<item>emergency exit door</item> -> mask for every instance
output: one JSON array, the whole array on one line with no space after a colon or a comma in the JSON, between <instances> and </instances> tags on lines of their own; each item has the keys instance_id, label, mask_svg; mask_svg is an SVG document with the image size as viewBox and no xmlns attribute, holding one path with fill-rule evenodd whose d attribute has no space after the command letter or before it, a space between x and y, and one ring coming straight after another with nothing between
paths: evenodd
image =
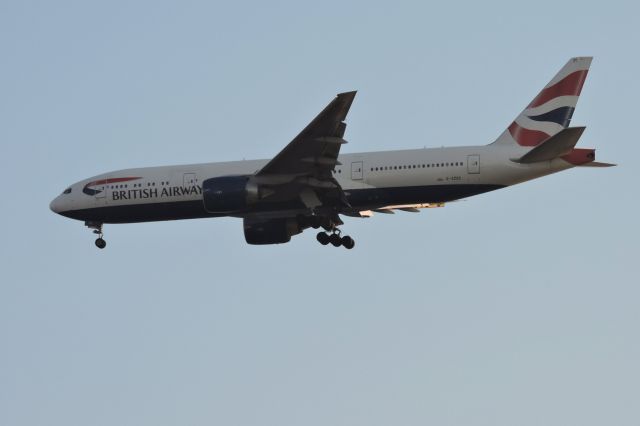
<instances>
[{"instance_id":1,"label":"emergency exit door","mask_svg":"<svg viewBox=\"0 0 640 426\"><path fill-rule=\"evenodd\" d=\"M96 180L95 185L91 188L96 191L94 194L95 198L102 201L106 200L107 196L107 192L109 188L109 179L103 179L105 180L97 181Z\"/></svg>"},{"instance_id":2,"label":"emergency exit door","mask_svg":"<svg viewBox=\"0 0 640 426\"><path fill-rule=\"evenodd\" d=\"M361 161L357 162L352 162L351 169L351 176L352 180L362 180L363 178L363 163L364 162Z\"/></svg>"},{"instance_id":3,"label":"emergency exit door","mask_svg":"<svg viewBox=\"0 0 640 426\"><path fill-rule=\"evenodd\" d=\"M470 174L479 174L480 172L480 164L479 155L469 155L468 158L467 162L468 172Z\"/></svg>"}]
</instances>

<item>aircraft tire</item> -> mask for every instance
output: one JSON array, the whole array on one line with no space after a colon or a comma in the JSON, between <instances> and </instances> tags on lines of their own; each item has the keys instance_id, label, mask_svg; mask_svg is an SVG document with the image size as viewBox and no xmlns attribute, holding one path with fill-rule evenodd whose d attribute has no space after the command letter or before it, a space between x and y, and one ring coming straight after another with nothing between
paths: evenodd
<instances>
[{"instance_id":1,"label":"aircraft tire","mask_svg":"<svg viewBox=\"0 0 640 426\"><path fill-rule=\"evenodd\" d=\"M319 232L316 236L317 241L321 244L323 245L327 245L329 243L330 239L329 235L323 232Z\"/></svg>"},{"instance_id":2,"label":"aircraft tire","mask_svg":"<svg viewBox=\"0 0 640 426\"><path fill-rule=\"evenodd\" d=\"M95 240L95 245L100 249L104 249L106 246L106 242L104 239L100 238L99 238Z\"/></svg>"},{"instance_id":3,"label":"aircraft tire","mask_svg":"<svg viewBox=\"0 0 640 426\"><path fill-rule=\"evenodd\" d=\"M349 236L344 236L343 238L342 236L341 244L347 249L353 249L355 245L355 241Z\"/></svg>"}]
</instances>

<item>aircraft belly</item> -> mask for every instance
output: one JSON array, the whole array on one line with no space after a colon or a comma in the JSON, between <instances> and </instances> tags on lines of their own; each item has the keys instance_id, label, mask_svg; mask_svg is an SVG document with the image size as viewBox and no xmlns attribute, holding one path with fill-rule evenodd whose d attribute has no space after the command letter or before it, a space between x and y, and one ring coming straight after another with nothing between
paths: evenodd
<instances>
[{"instance_id":1,"label":"aircraft belly","mask_svg":"<svg viewBox=\"0 0 640 426\"><path fill-rule=\"evenodd\" d=\"M440 184L439 185L392 187L368 189L360 189L347 191L347 198L351 205L356 208L366 208L374 206L382 206L400 204L434 203L451 201L476 195L498 189L503 188L505 185L487 184Z\"/></svg>"}]
</instances>

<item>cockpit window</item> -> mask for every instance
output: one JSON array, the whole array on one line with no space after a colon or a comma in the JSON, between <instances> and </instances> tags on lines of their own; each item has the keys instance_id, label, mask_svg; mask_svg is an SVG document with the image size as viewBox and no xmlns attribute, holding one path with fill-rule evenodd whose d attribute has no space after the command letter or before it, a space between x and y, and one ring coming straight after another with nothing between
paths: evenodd
<instances>
[{"instance_id":1,"label":"cockpit window","mask_svg":"<svg viewBox=\"0 0 640 426\"><path fill-rule=\"evenodd\" d=\"M64 190L63 193L64 194L70 194L72 190L72 188L68 188Z\"/></svg>"}]
</instances>

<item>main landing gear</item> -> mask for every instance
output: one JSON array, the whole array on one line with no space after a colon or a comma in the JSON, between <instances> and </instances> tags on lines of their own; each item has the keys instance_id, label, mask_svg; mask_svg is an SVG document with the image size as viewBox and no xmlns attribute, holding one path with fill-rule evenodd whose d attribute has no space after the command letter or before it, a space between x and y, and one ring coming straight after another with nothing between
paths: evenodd
<instances>
[{"instance_id":1,"label":"main landing gear","mask_svg":"<svg viewBox=\"0 0 640 426\"><path fill-rule=\"evenodd\" d=\"M345 236L341 237L340 230L335 228L331 234L323 232L319 232L316 237L318 242L323 245L326 245L330 243L335 247L343 246L348 249L352 249L355 245L355 241L349 236Z\"/></svg>"},{"instance_id":2,"label":"main landing gear","mask_svg":"<svg viewBox=\"0 0 640 426\"><path fill-rule=\"evenodd\" d=\"M101 223L85 222L85 225L91 229L93 229L93 233L97 235L98 235L98 237L95 241L95 245L100 249L104 249L106 246L106 242L103 238L103 233L102 228L103 224Z\"/></svg>"}]
</instances>

